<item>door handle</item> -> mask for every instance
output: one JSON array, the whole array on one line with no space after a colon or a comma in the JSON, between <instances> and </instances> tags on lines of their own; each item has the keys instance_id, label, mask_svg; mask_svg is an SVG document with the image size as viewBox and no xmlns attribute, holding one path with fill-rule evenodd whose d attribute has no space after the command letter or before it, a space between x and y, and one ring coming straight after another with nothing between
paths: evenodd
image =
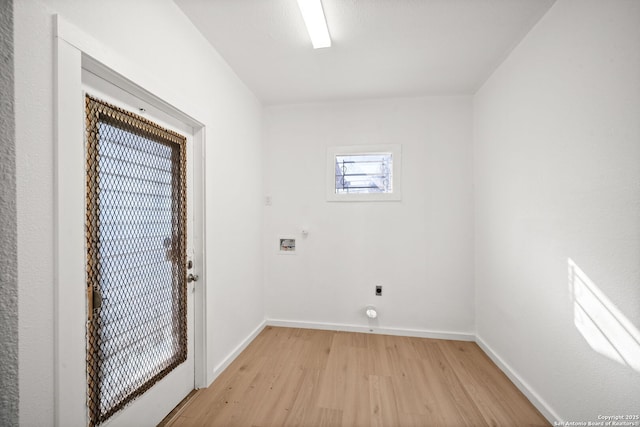
<instances>
[{"instance_id":1,"label":"door handle","mask_svg":"<svg viewBox=\"0 0 640 427\"><path fill-rule=\"evenodd\" d=\"M187 277L187 283L196 282L199 278L199 276L190 273Z\"/></svg>"}]
</instances>

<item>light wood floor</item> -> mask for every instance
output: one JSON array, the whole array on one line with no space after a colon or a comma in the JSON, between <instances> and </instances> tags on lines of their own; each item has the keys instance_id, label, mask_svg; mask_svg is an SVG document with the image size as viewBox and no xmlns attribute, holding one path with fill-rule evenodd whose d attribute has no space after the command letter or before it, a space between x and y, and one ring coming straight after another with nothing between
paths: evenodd
<instances>
[{"instance_id":1,"label":"light wood floor","mask_svg":"<svg viewBox=\"0 0 640 427\"><path fill-rule=\"evenodd\" d=\"M185 426L263 427L272 426L389 426L550 426L544 418L475 343L328 331L267 327L210 387L199 391L176 414L167 424L172 427Z\"/></svg>"}]
</instances>

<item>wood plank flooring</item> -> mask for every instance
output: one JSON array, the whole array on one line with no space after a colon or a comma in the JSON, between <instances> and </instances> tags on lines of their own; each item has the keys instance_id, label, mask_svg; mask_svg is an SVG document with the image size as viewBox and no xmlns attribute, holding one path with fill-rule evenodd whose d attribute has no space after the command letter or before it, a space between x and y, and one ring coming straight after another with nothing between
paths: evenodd
<instances>
[{"instance_id":1,"label":"wood plank flooring","mask_svg":"<svg viewBox=\"0 0 640 427\"><path fill-rule=\"evenodd\" d=\"M387 427L428 426L550 426L545 419L475 343L329 331L271 327L266 327L248 347L217 379L209 388L201 390L166 424L173 427L191 426L258 427L283 426L315 427L326 426L383 426Z\"/></svg>"}]
</instances>

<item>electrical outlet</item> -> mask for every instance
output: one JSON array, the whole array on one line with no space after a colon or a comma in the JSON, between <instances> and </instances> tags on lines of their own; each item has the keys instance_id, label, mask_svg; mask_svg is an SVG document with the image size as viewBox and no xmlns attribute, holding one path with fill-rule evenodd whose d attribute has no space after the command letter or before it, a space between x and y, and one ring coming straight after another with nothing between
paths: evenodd
<instances>
[{"instance_id":1,"label":"electrical outlet","mask_svg":"<svg viewBox=\"0 0 640 427\"><path fill-rule=\"evenodd\" d=\"M378 296L382 296L382 285L376 285L375 295Z\"/></svg>"}]
</instances>

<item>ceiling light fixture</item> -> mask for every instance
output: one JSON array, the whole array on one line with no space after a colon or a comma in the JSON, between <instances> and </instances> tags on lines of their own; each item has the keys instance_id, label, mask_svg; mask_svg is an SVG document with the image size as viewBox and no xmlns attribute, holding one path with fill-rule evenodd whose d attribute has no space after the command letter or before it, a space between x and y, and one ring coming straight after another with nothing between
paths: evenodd
<instances>
[{"instance_id":1,"label":"ceiling light fixture","mask_svg":"<svg viewBox=\"0 0 640 427\"><path fill-rule=\"evenodd\" d=\"M307 28L314 49L330 47L331 45L331 39L328 30L325 17L322 6L321 0L297 0L301 12Z\"/></svg>"}]
</instances>

